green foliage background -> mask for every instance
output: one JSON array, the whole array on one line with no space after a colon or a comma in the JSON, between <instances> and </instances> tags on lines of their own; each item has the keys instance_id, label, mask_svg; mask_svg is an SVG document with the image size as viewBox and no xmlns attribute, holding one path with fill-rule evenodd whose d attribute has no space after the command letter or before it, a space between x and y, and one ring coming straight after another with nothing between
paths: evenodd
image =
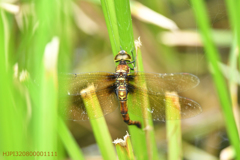
<instances>
[{"instance_id":1,"label":"green foliage background","mask_svg":"<svg viewBox=\"0 0 240 160\"><path fill-rule=\"evenodd\" d=\"M26 152L41 151L52 159L63 159L68 156L72 159L87 159L92 156L108 159L116 159L118 154L114 152L113 144L108 140L124 136L128 128L133 149L127 152L123 152L140 159L184 159L219 159L224 151L230 157L234 155L234 151L240 150L239 131L239 117L234 119L234 115L239 116L238 96L239 74L239 68L238 47L240 34L239 30L238 9L240 4L232 0L213 0L205 1L201 0L137 1L111 1L106 0L96 1L84 0L66 1L62 0L54 1L33 1L29 0L21 1L1 0L0 5L0 114L0 159L17 159L13 156L5 156L11 151ZM138 56L140 70L161 73L188 72L197 75L201 81L200 85L194 89L182 94L200 103L204 112L199 116L182 121L182 139L172 148L166 146L176 139L171 137L171 133L167 133L165 124L158 122L154 123L154 130L149 131L136 129L134 125L127 128L122 119L120 113L116 111L106 116L106 124L104 119L100 126L93 130L89 122L81 122L65 121L59 116L57 108L61 105L61 98L59 89L58 74L67 72L74 73L97 71L107 71L114 72L115 65L113 59L121 47L130 53L133 47L133 40L137 39L140 35L142 43L141 52ZM170 24L160 18L160 14L172 20ZM87 148L94 147L96 142L100 148L93 149L88 153ZM223 150L231 145L233 153ZM46 53L51 55L55 52L59 55L47 58ZM34 159L30 156L19 157L19 159ZM240 152L235 153L236 159L240 159ZM37 159L47 159L43 156L37 156ZM101 130L103 136L96 137ZM58 156L50 156L56 152ZM108 129L101 129L107 125ZM133 119L138 118L131 115Z\"/></svg>"}]
</instances>

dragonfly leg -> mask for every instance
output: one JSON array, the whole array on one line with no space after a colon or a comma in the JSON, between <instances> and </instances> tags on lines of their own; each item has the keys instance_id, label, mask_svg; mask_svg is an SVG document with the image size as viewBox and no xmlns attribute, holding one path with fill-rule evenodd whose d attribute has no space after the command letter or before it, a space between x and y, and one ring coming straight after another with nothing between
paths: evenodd
<instances>
[{"instance_id":1,"label":"dragonfly leg","mask_svg":"<svg viewBox=\"0 0 240 160\"><path fill-rule=\"evenodd\" d=\"M127 63L128 64L134 63L133 64L133 68L130 67L131 70L134 70L135 65L136 67L135 61L136 63L136 57L134 57L133 53L134 49L134 47L131 51L132 55L132 61Z\"/></svg>"},{"instance_id":2,"label":"dragonfly leg","mask_svg":"<svg viewBox=\"0 0 240 160\"><path fill-rule=\"evenodd\" d=\"M141 128L141 123L138 121L134 121L130 120L129 114L128 113L128 109L126 105L126 101L122 101L120 102L121 104L121 112L124 122L128 124L129 125L135 125L139 128Z\"/></svg>"}]
</instances>

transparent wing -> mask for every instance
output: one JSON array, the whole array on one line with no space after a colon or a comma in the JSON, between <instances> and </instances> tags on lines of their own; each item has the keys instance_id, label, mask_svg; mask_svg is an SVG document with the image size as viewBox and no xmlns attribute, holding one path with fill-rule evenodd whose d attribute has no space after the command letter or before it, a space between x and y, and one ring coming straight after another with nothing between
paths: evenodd
<instances>
[{"instance_id":1,"label":"transparent wing","mask_svg":"<svg viewBox=\"0 0 240 160\"><path fill-rule=\"evenodd\" d=\"M100 104L103 114L104 115L105 115L112 112L117 108L119 107L119 103L117 97L114 92L115 90L115 78L113 74L114 73L98 72L94 72L96 73L76 74L68 74L61 77L60 80L61 94L63 94L67 96L60 100L61 106L60 111L61 109L61 113L67 117L72 120L89 120L88 114L85 107L81 93L82 90L87 88L90 85L94 85L96 94L92 95L96 95ZM93 94L91 92L86 92L83 94L87 94L91 95ZM96 118L100 118L97 116L93 117ZM90 100L91 99L86 99L86 101ZM86 96L84 97L88 97L90 96Z\"/></svg>"},{"instance_id":2,"label":"transparent wing","mask_svg":"<svg viewBox=\"0 0 240 160\"><path fill-rule=\"evenodd\" d=\"M140 116L144 118L150 118L147 114L151 114L152 119L155 121L161 121L170 120L183 119L193 117L197 115L202 112L202 109L200 105L196 102L190 99L176 95L172 94L161 94L153 92L151 94L149 91L140 89L136 86L134 92L129 93L128 96L131 101L133 105L129 105L131 104L130 102L128 106L129 112L135 115ZM180 116L176 115L166 116L166 109L169 109L170 111L177 110L179 111ZM178 98L180 107L178 108L172 104L169 100L169 99L173 100L173 102L177 100Z\"/></svg>"},{"instance_id":3,"label":"transparent wing","mask_svg":"<svg viewBox=\"0 0 240 160\"><path fill-rule=\"evenodd\" d=\"M69 95L68 98L69 98L68 105L63 105L65 106L61 109L63 114L71 120L89 120L89 117L82 99L81 95ZM104 116L109 113L113 112L117 108L119 107L119 103L117 98L114 92L110 93L108 91L110 90L106 89L104 89L102 90L97 92L97 94L96 94L98 99ZM101 118L96 115L93 119L94 119ZM84 94L92 94L89 92ZM89 101L89 99L86 99L86 101Z\"/></svg>"},{"instance_id":4,"label":"transparent wing","mask_svg":"<svg viewBox=\"0 0 240 160\"><path fill-rule=\"evenodd\" d=\"M136 85L136 83L139 88L143 86L141 84L146 83L145 87L141 88L144 90L148 90L150 94L151 93L160 93L165 94L165 92L170 91L174 91L178 93L181 92L188 90L195 87L199 84L200 81L198 77L192 74L188 73L168 73L161 74L157 73L139 72L134 72L129 75L129 84Z\"/></svg>"},{"instance_id":5,"label":"transparent wing","mask_svg":"<svg viewBox=\"0 0 240 160\"><path fill-rule=\"evenodd\" d=\"M176 119L183 119L195 116L203 111L202 110L201 106L196 102L190 99L173 94L168 93L173 92L179 93L193 88L199 84L199 80L197 76L187 73L177 73L161 74L141 72L135 72L130 74L128 78L129 82L128 87L129 91L128 98L132 102L132 106L128 105L129 111L131 113L140 116L144 118L149 118L148 114L150 114L154 121L162 121ZM179 111L180 115L166 116L166 111L169 110L174 110L174 109ZM180 106L178 108L169 101L169 99L175 101L177 100Z\"/></svg>"},{"instance_id":6,"label":"transparent wing","mask_svg":"<svg viewBox=\"0 0 240 160\"><path fill-rule=\"evenodd\" d=\"M97 91L105 88L115 83L115 77L114 73L108 72L90 72L92 73L73 74L68 74L60 75L60 85L61 91L63 91L67 93L65 94L72 95L80 95L81 90L82 90L93 84L96 90Z\"/></svg>"}]
</instances>

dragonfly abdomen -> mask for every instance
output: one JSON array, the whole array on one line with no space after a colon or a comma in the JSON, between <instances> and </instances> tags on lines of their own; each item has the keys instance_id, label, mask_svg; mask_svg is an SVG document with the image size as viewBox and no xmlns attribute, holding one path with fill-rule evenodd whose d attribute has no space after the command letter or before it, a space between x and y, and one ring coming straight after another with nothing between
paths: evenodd
<instances>
[{"instance_id":1,"label":"dragonfly abdomen","mask_svg":"<svg viewBox=\"0 0 240 160\"><path fill-rule=\"evenodd\" d=\"M127 101L120 101L121 111L122 117L125 123L127 123L129 125L135 125L139 128L141 128L141 123L138 121L134 121L130 120L130 118L128 112Z\"/></svg>"}]
</instances>

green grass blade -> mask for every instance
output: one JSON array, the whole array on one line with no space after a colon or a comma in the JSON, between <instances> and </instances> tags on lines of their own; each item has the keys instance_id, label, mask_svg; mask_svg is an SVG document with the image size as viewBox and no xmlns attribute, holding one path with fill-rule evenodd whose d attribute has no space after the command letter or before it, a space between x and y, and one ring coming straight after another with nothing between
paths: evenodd
<instances>
[{"instance_id":1,"label":"green grass blade","mask_svg":"<svg viewBox=\"0 0 240 160\"><path fill-rule=\"evenodd\" d=\"M147 126L145 130L146 140L147 150L148 154L148 158L151 159L159 159L156 144L154 131L154 127L151 114L149 112L145 113L142 114L145 114L145 119L143 120L144 126ZM139 38L136 42L135 40L136 51L137 57L137 70L140 71L144 71L143 63L142 58L142 54L140 49L140 45L141 43ZM145 97L141 97L141 99L144 105L141 107L146 107L150 108L149 105L148 101L148 97L147 96ZM146 85L145 81L143 84L139 84L144 86ZM146 109L143 109L143 111L146 111ZM146 118L147 117L149 118Z\"/></svg>"},{"instance_id":2,"label":"green grass blade","mask_svg":"<svg viewBox=\"0 0 240 160\"><path fill-rule=\"evenodd\" d=\"M117 20L116 22L117 26L115 26L118 30L118 36L114 36L110 34L116 33L113 29L108 27L108 31L110 35L110 37L114 37L116 40L117 38L120 43L120 44L117 48L119 51L121 47L129 53L134 49L134 41L132 25L131 14L130 9L130 5L128 0L124 0L126 1L115 1L116 16ZM129 129L132 136L132 141L134 148L134 150L138 159L145 159L151 155L150 157L155 157L156 160L157 158L157 151L154 137L153 128L150 132L150 130L146 131L148 139L148 152L149 154L146 153L147 150L146 145L146 140L144 132L143 132L134 126L129 126ZM131 114L129 114L131 119L136 120L138 120L142 122L146 122L135 116ZM106 18L107 17L114 17L111 15L105 15L105 20ZM104 11L104 14L108 14L111 12L109 11ZM107 24L110 23L110 24L115 23L115 21L111 21L113 22L106 22ZM130 102L131 100L129 99L128 105L134 105ZM153 124L148 123L149 125L147 126L153 126ZM115 52L114 55L115 55L119 52ZM142 64L141 62L141 67L143 68ZM147 125L147 122L143 124ZM152 128L154 127L149 127Z\"/></svg>"},{"instance_id":3,"label":"green grass blade","mask_svg":"<svg viewBox=\"0 0 240 160\"><path fill-rule=\"evenodd\" d=\"M119 37L118 36L120 43L119 49L121 47L120 46L129 53L134 49L134 38L133 33L131 16L129 0L123 0L121 1L115 1L115 6L117 21ZM146 153L147 149L146 144L146 140L145 133L141 130L139 129L135 126L129 126L129 129L131 137L135 155L136 155L136 159L140 159L139 160L148 158L148 154ZM129 115L132 120L136 120L141 122L142 123L142 127L144 128L142 119L129 113ZM131 99L129 99L128 104L128 106L135 105L131 103ZM135 51L134 52L134 56L136 56Z\"/></svg>"},{"instance_id":4,"label":"green grass blade","mask_svg":"<svg viewBox=\"0 0 240 160\"><path fill-rule=\"evenodd\" d=\"M182 159L182 145L181 128L181 124L180 120L168 120L170 121L166 121L167 132L168 148L168 160L171 160ZM174 93L166 93L166 116L170 118L166 118L168 119L172 119L169 117L179 117L176 119L181 119L179 110L180 112L180 106L178 98L172 99L172 98L167 96L167 94L174 95L174 94L177 95L177 94L173 92Z\"/></svg>"},{"instance_id":5,"label":"green grass blade","mask_svg":"<svg viewBox=\"0 0 240 160\"><path fill-rule=\"evenodd\" d=\"M48 152L57 152L57 119L57 97L58 93L57 76L57 66L58 52L59 42L58 38L54 38L51 42L46 45L44 54L43 63L43 75L41 84L41 88L40 92L41 102L40 104L41 108L39 108L40 113L42 113L42 117L39 116L39 127L38 125L39 133L39 140L38 144L39 149L44 150Z\"/></svg>"},{"instance_id":6,"label":"green grass blade","mask_svg":"<svg viewBox=\"0 0 240 160\"><path fill-rule=\"evenodd\" d=\"M233 32L233 33L236 37L237 45L240 46L240 28L239 13L240 13L239 10L240 5L239 1L231 0L225 0L227 5L229 17L231 25ZM239 57L239 65L240 63L240 55ZM238 49L238 53L239 55L239 51ZM240 69L240 64L239 67Z\"/></svg>"},{"instance_id":7,"label":"green grass blade","mask_svg":"<svg viewBox=\"0 0 240 160\"><path fill-rule=\"evenodd\" d=\"M114 160L116 157L113 145L112 145L110 133L109 133L105 119L104 119L102 111L100 105L98 101L97 96L94 91L95 91L94 86L90 86L84 90L82 90L82 95L85 107L86 107L87 112L90 119L90 122L92 126L94 135L98 144L99 148L104 159ZM84 92L87 92L92 94L84 94ZM97 118L95 117L101 117L99 118L95 119Z\"/></svg>"},{"instance_id":8,"label":"green grass blade","mask_svg":"<svg viewBox=\"0 0 240 160\"><path fill-rule=\"evenodd\" d=\"M84 158L82 153L79 147L78 146L78 145L72 136L66 125L60 117L58 117L58 132L61 139L70 157L73 159L83 160Z\"/></svg>"},{"instance_id":9,"label":"green grass blade","mask_svg":"<svg viewBox=\"0 0 240 160\"><path fill-rule=\"evenodd\" d=\"M120 139L116 139L113 143L115 143L116 148L119 160L132 160L136 159L134 157L132 146L130 139L130 137L128 133L126 133L128 134L124 136L124 140Z\"/></svg>"},{"instance_id":10,"label":"green grass blade","mask_svg":"<svg viewBox=\"0 0 240 160\"><path fill-rule=\"evenodd\" d=\"M130 5L129 0L124 0L120 1L115 1L115 9L117 21L118 31L119 35L118 35L120 43L119 49L120 49L120 45L121 46L123 50L127 51L129 54L134 48L134 40L132 24L132 20L131 16Z\"/></svg>"},{"instance_id":11,"label":"green grass blade","mask_svg":"<svg viewBox=\"0 0 240 160\"><path fill-rule=\"evenodd\" d=\"M11 67L11 63L9 63L11 59L8 55L11 55L9 51L10 45L10 29L9 25L12 19L7 16L6 12L0 9L0 73L1 77L0 90L0 126L1 130L0 133L0 143L1 141L0 150L1 154L0 159L14 159L14 156L8 156L9 152L16 151L23 151L28 150L27 140L24 133L25 129L25 122L23 117L24 111L22 104L22 98L19 93L18 90L14 89L15 80L13 76L13 68ZM16 82L16 86L18 86L19 82L20 81Z\"/></svg>"},{"instance_id":12,"label":"green grass blade","mask_svg":"<svg viewBox=\"0 0 240 160\"><path fill-rule=\"evenodd\" d=\"M239 34L236 33L240 33L240 31L238 27L238 21L236 22L237 15L235 5L233 5L233 1L229 0L228 2L227 0L231 22L234 27L233 30L235 31L234 34L235 35L233 43L231 49L229 57L230 72L228 72L230 77L229 78L229 86L231 97L233 109L238 130L239 135L240 133L240 114L238 106L238 96L237 92L238 84L235 82L238 80L238 76L236 75L238 58L237 58L239 54L239 50L237 46L240 46L240 45L238 45L240 38ZM240 60L239 61L240 63Z\"/></svg>"},{"instance_id":13,"label":"green grass blade","mask_svg":"<svg viewBox=\"0 0 240 160\"><path fill-rule=\"evenodd\" d=\"M105 20L109 34L109 36L112 48L113 53L117 54L120 48L119 47L119 45L120 45L118 37L118 30L116 17L115 10L114 1L110 0L101 0L101 3L105 19Z\"/></svg>"},{"instance_id":14,"label":"green grass blade","mask_svg":"<svg viewBox=\"0 0 240 160\"><path fill-rule=\"evenodd\" d=\"M236 156L238 160L240 159L240 152L238 152L240 149L240 145L239 136L237 131L236 124L234 119L232 110L232 106L228 89L223 76L218 66L218 62L220 61L219 55L216 48L213 43L210 30L210 26L209 21L207 15L206 9L202 0L191 0L196 18L197 23L200 29L202 38L204 45L208 62L209 62L211 69L213 78L218 95L221 105L223 114L226 122L226 126L228 134L230 141L236 152Z\"/></svg>"},{"instance_id":15,"label":"green grass blade","mask_svg":"<svg viewBox=\"0 0 240 160\"><path fill-rule=\"evenodd\" d=\"M32 129L33 135L34 149L38 151L57 152L57 94L58 96L57 74L58 44L58 40L52 40L56 33L55 31L56 25L51 25L54 20L57 19L56 16L57 8L55 2L41 1L37 1L35 5L36 14L38 19L39 25L36 30L36 35L34 38L34 55L31 56L31 68L31 75L32 79L37 81L37 83L33 83L30 89L30 93L32 97L33 102ZM55 156L51 159L56 159L60 158L59 156Z\"/></svg>"}]
</instances>

